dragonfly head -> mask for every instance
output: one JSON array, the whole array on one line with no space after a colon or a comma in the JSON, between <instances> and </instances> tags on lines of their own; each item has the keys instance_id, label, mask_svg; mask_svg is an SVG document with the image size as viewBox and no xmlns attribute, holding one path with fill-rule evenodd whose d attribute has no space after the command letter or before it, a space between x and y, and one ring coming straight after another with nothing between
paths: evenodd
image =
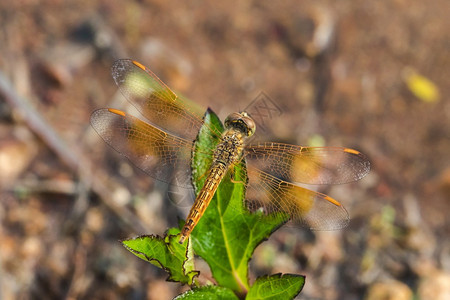
<instances>
[{"instance_id":1,"label":"dragonfly head","mask_svg":"<svg viewBox=\"0 0 450 300\"><path fill-rule=\"evenodd\" d=\"M244 135L248 136L248 137L253 135L254 134L256 129L256 125L253 119L245 112L237 112L230 114L225 120L225 127L228 129L232 128L241 131Z\"/></svg>"}]
</instances>

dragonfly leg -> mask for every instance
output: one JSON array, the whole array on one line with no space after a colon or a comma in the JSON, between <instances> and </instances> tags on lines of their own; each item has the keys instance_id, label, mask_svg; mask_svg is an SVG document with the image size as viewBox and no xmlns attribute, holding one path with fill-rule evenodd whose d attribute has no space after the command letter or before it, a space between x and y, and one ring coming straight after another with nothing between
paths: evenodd
<instances>
[{"instance_id":1,"label":"dragonfly leg","mask_svg":"<svg viewBox=\"0 0 450 300\"><path fill-rule=\"evenodd\" d=\"M246 184L246 182L241 180L235 180L235 169L232 167L230 167L229 171L230 175L230 179L232 183L239 184Z\"/></svg>"}]
</instances>

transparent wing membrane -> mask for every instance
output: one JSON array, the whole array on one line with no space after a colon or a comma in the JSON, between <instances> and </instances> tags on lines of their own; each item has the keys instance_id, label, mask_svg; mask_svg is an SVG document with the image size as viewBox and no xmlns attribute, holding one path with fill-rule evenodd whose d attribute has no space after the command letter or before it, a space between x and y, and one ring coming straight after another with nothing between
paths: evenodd
<instances>
[{"instance_id":1,"label":"transparent wing membrane","mask_svg":"<svg viewBox=\"0 0 450 300\"><path fill-rule=\"evenodd\" d=\"M338 184L352 182L360 179L366 175L370 169L370 163L366 156L355 150L347 148L333 147L304 147L279 143L274 143L266 142L246 146L246 161L251 166L262 170L286 181L310 184Z\"/></svg>"},{"instance_id":2,"label":"transparent wing membrane","mask_svg":"<svg viewBox=\"0 0 450 300\"><path fill-rule=\"evenodd\" d=\"M342 205L336 200L324 194L313 191L279 179L269 174L249 167L248 172L249 180L246 197L246 206L252 212L261 211L266 215L282 220L291 221L293 225L309 228L315 230L330 230L339 229L347 226L349 219L348 213Z\"/></svg>"},{"instance_id":3,"label":"transparent wing membrane","mask_svg":"<svg viewBox=\"0 0 450 300\"><path fill-rule=\"evenodd\" d=\"M154 178L169 183L175 183L179 186L188 188L192 188L190 166L191 154L193 143L184 139L173 136L139 119L118 110L112 109L100 109L93 112L91 119L91 123L94 128L107 144L126 157L135 165Z\"/></svg>"},{"instance_id":4,"label":"transparent wing membrane","mask_svg":"<svg viewBox=\"0 0 450 300\"><path fill-rule=\"evenodd\" d=\"M197 106L180 98L173 92L153 73L144 66L132 60L117 60L112 67L112 74L115 81L122 93L140 112L145 117L153 124L171 133L188 140L194 141L203 123L202 119L205 111L195 107Z\"/></svg>"}]
</instances>

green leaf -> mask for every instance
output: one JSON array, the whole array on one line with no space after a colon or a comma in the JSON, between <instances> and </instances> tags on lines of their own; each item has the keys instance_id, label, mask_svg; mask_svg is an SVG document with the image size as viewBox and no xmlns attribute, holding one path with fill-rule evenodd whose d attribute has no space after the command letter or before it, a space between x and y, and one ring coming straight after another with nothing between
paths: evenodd
<instances>
[{"instance_id":1,"label":"green leaf","mask_svg":"<svg viewBox=\"0 0 450 300\"><path fill-rule=\"evenodd\" d=\"M194 268L192 248L190 244L184 246L178 243L180 229L171 227L163 238L152 235L145 235L134 238L121 241L125 248L140 258L147 261L156 266L165 270L169 274L168 281L175 281L191 285L193 284L194 277L198 276L199 272L194 270Z\"/></svg>"},{"instance_id":2,"label":"green leaf","mask_svg":"<svg viewBox=\"0 0 450 300\"><path fill-rule=\"evenodd\" d=\"M197 288L186 292L173 299L176 300L181 300L179 299L187 300L191 299L195 300L200 299L210 300L221 299L234 299L238 300L237 296L229 289L227 288L215 286L202 286L204 287Z\"/></svg>"},{"instance_id":3,"label":"green leaf","mask_svg":"<svg viewBox=\"0 0 450 300\"><path fill-rule=\"evenodd\" d=\"M204 215L192 232L193 246L196 254L202 257L209 265L213 275L219 285L229 288L239 294L245 293L249 289L248 276L248 263L257 245L265 239L282 224L279 220L265 218L260 214L251 214L244 209L245 190L247 179L245 160L233 167L233 182L229 171L222 181ZM200 131L196 142L193 157L193 180L196 191L200 190L206 178L206 174L211 165L212 157L203 153L211 153L211 149L215 148L221 137L212 138L211 129L223 132L223 127L219 119L212 111L208 110L205 116L205 124Z\"/></svg>"},{"instance_id":4,"label":"green leaf","mask_svg":"<svg viewBox=\"0 0 450 300\"><path fill-rule=\"evenodd\" d=\"M250 289L245 299L247 300L256 299L292 299L298 295L302 289L304 285L305 281L305 277L300 275L290 274L276 274L269 276L264 276L257 279Z\"/></svg>"}]
</instances>

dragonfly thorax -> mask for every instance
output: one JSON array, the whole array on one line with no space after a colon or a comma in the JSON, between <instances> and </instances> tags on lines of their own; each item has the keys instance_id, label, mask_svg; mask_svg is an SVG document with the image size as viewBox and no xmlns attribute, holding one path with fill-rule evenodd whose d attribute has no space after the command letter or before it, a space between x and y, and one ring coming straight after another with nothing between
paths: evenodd
<instances>
[{"instance_id":1,"label":"dragonfly thorax","mask_svg":"<svg viewBox=\"0 0 450 300\"><path fill-rule=\"evenodd\" d=\"M214 152L214 162L220 163L228 167L232 165L238 161L242 155L244 147L244 141L246 137L242 132L233 128L228 128L223 134L220 142L217 146Z\"/></svg>"},{"instance_id":2,"label":"dragonfly thorax","mask_svg":"<svg viewBox=\"0 0 450 300\"><path fill-rule=\"evenodd\" d=\"M248 137L253 135L254 134L256 129L256 125L253 119L245 112L237 112L230 114L225 120L225 127L228 129L232 129L230 128L237 130L241 132L246 136Z\"/></svg>"}]
</instances>

